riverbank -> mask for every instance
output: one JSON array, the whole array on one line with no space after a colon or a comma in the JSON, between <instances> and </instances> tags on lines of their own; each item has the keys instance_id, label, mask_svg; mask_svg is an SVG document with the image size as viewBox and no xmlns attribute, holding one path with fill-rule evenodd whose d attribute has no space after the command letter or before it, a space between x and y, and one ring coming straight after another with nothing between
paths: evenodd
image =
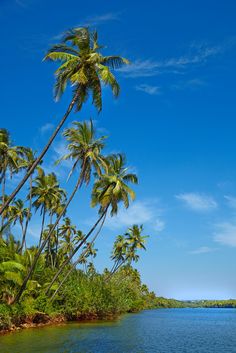
<instances>
[{"instance_id":1,"label":"riverbank","mask_svg":"<svg viewBox=\"0 0 236 353\"><path fill-rule=\"evenodd\" d=\"M69 315L57 313L50 315L46 313L42 312L35 312L34 314L28 315L18 313L16 312L20 310L18 305L18 310L14 306L12 307L0 304L0 335L16 331L23 329L45 327L43 326L58 325L65 324L71 322L84 322L109 321L117 320L121 315L126 313L110 313L97 315L93 313L82 314L78 315Z\"/></svg>"},{"instance_id":2,"label":"riverbank","mask_svg":"<svg viewBox=\"0 0 236 353\"><path fill-rule=\"evenodd\" d=\"M114 315L98 316L93 314L81 315L77 317L67 317L66 315L58 314L51 316L42 312L38 312L33 315L29 316L19 317L12 317L10 318L6 316L4 318L0 316L0 335L24 329L34 328L38 328L46 326L59 325L65 324L71 322L75 322L86 323L91 322L112 321L117 320L123 313L118 314Z\"/></svg>"},{"instance_id":3,"label":"riverbank","mask_svg":"<svg viewBox=\"0 0 236 353\"><path fill-rule=\"evenodd\" d=\"M86 313L73 313L75 314L63 313L65 314L55 312L50 314L43 312L36 311L29 315L25 314L25 308L21 305L17 305L9 306L11 305L0 304L0 335L24 329L32 328L36 328L53 325L62 325L71 322L83 323L100 321L113 321L118 319L122 315L129 313L136 313L148 309L160 309L207 308L236 308L236 300L212 300L190 301L180 301L173 299L169 299L161 297L156 297L155 302L152 303L152 307L146 303L146 305L143 304L143 308L129 310L125 312L105 312L95 313L88 310Z\"/></svg>"}]
</instances>

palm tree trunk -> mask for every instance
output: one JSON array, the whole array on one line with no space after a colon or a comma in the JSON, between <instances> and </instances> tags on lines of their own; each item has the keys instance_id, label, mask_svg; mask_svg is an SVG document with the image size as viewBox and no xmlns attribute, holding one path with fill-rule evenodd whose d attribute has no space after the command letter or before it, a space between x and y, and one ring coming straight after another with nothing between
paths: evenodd
<instances>
[{"instance_id":1,"label":"palm tree trunk","mask_svg":"<svg viewBox=\"0 0 236 353\"><path fill-rule=\"evenodd\" d=\"M46 263L48 266L49 264L49 259L51 256L51 236L48 240L47 252ZM53 214L51 210L50 215L50 227L52 224L52 220Z\"/></svg>"},{"instance_id":2,"label":"palm tree trunk","mask_svg":"<svg viewBox=\"0 0 236 353\"><path fill-rule=\"evenodd\" d=\"M39 156L34 162L21 181L16 188L9 197L7 201L3 205L0 210L0 215L2 214L5 209L11 202L17 194L21 189L30 176L41 161L44 156L48 150L58 133L61 128L72 110L79 95L79 90L75 95L70 104L66 112L58 125L49 140L47 144L42 151Z\"/></svg>"},{"instance_id":3,"label":"palm tree trunk","mask_svg":"<svg viewBox=\"0 0 236 353\"><path fill-rule=\"evenodd\" d=\"M42 240L43 233L44 229L45 218L46 212L46 208L44 204L43 209L43 214L42 221L41 230L39 242L39 247L40 247Z\"/></svg>"},{"instance_id":4,"label":"palm tree trunk","mask_svg":"<svg viewBox=\"0 0 236 353\"><path fill-rule=\"evenodd\" d=\"M44 248L51 236L53 232L56 228L61 218L64 214L65 211L69 205L78 189L81 185L83 180L83 168L80 174L80 176L74 189L71 195L58 217L55 223L51 229L50 230L47 236L44 240L39 248L37 253L36 254L33 262L26 277L25 278L20 289L15 298L14 303L19 301L19 300L25 289L28 281L30 279L39 258Z\"/></svg>"},{"instance_id":5,"label":"palm tree trunk","mask_svg":"<svg viewBox=\"0 0 236 353\"><path fill-rule=\"evenodd\" d=\"M124 266L124 264L127 260L127 258L125 258L120 264L117 262L114 264L110 272L110 273L105 280L106 283L118 270L123 264Z\"/></svg>"},{"instance_id":6,"label":"palm tree trunk","mask_svg":"<svg viewBox=\"0 0 236 353\"><path fill-rule=\"evenodd\" d=\"M5 195L6 179L6 173L4 170L3 172L1 180L2 178L2 203L4 206L5 199ZM2 214L1 223L1 228L3 228L4 222L4 217Z\"/></svg>"},{"instance_id":7,"label":"palm tree trunk","mask_svg":"<svg viewBox=\"0 0 236 353\"><path fill-rule=\"evenodd\" d=\"M96 228L97 226L106 214L109 206L108 205L97 221L90 230L84 238L79 244L73 251L70 256L66 259L60 267L58 271L53 278L48 288L47 289L46 294L48 294L52 286L56 280L63 270L70 262L70 261L77 252L81 247L87 240L92 233Z\"/></svg>"},{"instance_id":8,"label":"palm tree trunk","mask_svg":"<svg viewBox=\"0 0 236 353\"><path fill-rule=\"evenodd\" d=\"M80 261L81 259L86 253L88 249L85 249L79 257L75 262L72 267L63 278L55 292L53 294L50 300L51 301L52 301L58 292L61 287L64 283L70 274ZM105 221L107 212L102 216L104 217L102 222L99 228L99 229L96 234L92 240L90 245L93 245L96 239L100 233ZM49 287L48 291L50 289ZM87 273L87 270L86 271Z\"/></svg>"},{"instance_id":9,"label":"palm tree trunk","mask_svg":"<svg viewBox=\"0 0 236 353\"><path fill-rule=\"evenodd\" d=\"M59 228L57 225L56 232L56 242L55 251L55 255L54 259L53 268L55 268L57 264L58 247L59 237Z\"/></svg>"},{"instance_id":10,"label":"palm tree trunk","mask_svg":"<svg viewBox=\"0 0 236 353\"><path fill-rule=\"evenodd\" d=\"M30 218L31 214L32 204L32 181L33 183L32 173L30 176L30 186L29 203L29 207L27 216L24 230L22 238L22 245L21 243L20 253L22 254L23 249L26 244L26 235Z\"/></svg>"}]
</instances>

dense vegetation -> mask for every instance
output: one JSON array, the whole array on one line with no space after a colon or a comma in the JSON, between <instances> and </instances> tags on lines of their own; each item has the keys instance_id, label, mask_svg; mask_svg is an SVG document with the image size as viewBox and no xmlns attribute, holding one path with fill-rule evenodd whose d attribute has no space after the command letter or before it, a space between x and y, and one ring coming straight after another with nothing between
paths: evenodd
<instances>
[{"instance_id":1,"label":"dense vegetation","mask_svg":"<svg viewBox=\"0 0 236 353\"><path fill-rule=\"evenodd\" d=\"M66 112L44 149L39 155L28 146L18 146L13 143L10 133L5 128L0 129L0 182L1 186L0 265L0 329L6 329L12 326L32 322L47 321L53 318L69 319L113 317L121 313L134 311L154 306L155 294L149 292L146 286L141 283L140 275L131 265L139 260L139 250L144 250L147 236L143 235L143 225L130 225L123 235L118 235L115 240L111 255L111 268L99 274L94 267L93 260L97 253L95 242L98 236L102 236L102 229L108 215L112 217L118 213L120 204L128 208L131 201L136 197L131 185L138 182L137 176L129 171L124 154L103 155L106 137L97 135L92 121L80 122L76 121L68 128L63 131L62 135L67 147L67 152L56 164L52 172L46 173L43 162L44 156L72 109L79 111L91 94L92 102L99 112L102 108L102 87L106 85L110 86L115 97L119 95L119 86L112 71L129 61L118 56L102 56L97 34L86 28L77 28L66 33L62 43L53 46L45 56L46 60L61 61L56 73L55 95L58 100L69 82L73 86L72 99ZM81 188L92 183L91 206L97 213L97 221L85 232L75 225L69 215L70 202L79 194ZM61 187L56 171L63 160L70 160L71 166L68 179L76 181L70 189L71 193ZM38 244L30 238L30 227L35 217L41 220L41 228L38 234ZM16 189L8 195L12 185L11 180L16 174L24 176Z\"/></svg>"}]
</instances>

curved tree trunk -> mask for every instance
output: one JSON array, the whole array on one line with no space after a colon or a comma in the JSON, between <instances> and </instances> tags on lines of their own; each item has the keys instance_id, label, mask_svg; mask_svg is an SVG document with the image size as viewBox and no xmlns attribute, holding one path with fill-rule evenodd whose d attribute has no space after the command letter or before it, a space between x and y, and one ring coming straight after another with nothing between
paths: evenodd
<instances>
[{"instance_id":1,"label":"curved tree trunk","mask_svg":"<svg viewBox=\"0 0 236 353\"><path fill-rule=\"evenodd\" d=\"M59 290L62 286L70 274L75 268L80 261L81 259L86 253L88 249L85 249L79 257L75 262L72 267L63 278L55 292L53 294L50 300L52 301L58 292ZM94 237L91 242L91 246L94 243L100 232L102 228L106 218L106 214L105 212L103 220L99 229Z\"/></svg>"},{"instance_id":2,"label":"curved tree trunk","mask_svg":"<svg viewBox=\"0 0 236 353\"><path fill-rule=\"evenodd\" d=\"M84 238L79 244L73 251L70 256L66 259L60 267L58 271L53 278L48 288L47 289L46 294L48 294L52 286L56 280L63 270L69 263L70 261L77 252L81 247L84 244L95 229L105 215L107 211L109 206L108 205L97 221L90 230Z\"/></svg>"},{"instance_id":3,"label":"curved tree trunk","mask_svg":"<svg viewBox=\"0 0 236 353\"><path fill-rule=\"evenodd\" d=\"M56 233L56 240L55 255L53 264L53 268L56 268L57 262L58 247L59 239L59 228L57 224Z\"/></svg>"},{"instance_id":4,"label":"curved tree trunk","mask_svg":"<svg viewBox=\"0 0 236 353\"><path fill-rule=\"evenodd\" d=\"M43 233L44 229L45 218L46 212L46 208L44 205L43 210L43 214L42 221L41 230L39 242L39 247L40 247L42 240Z\"/></svg>"},{"instance_id":5,"label":"curved tree trunk","mask_svg":"<svg viewBox=\"0 0 236 353\"><path fill-rule=\"evenodd\" d=\"M42 151L39 156L32 165L16 188L12 193L7 200L3 205L0 210L0 215L2 214L5 209L11 202L17 194L21 189L30 176L41 161L44 156L48 150L58 133L61 128L72 110L79 95L79 92L77 92L70 104L66 112L58 125L49 140L47 144Z\"/></svg>"},{"instance_id":6,"label":"curved tree trunk","mask_svg":"<svg viewBox=\"0 0 236 353\"><path fill-rule=\"evenodd\" d=\"M30 218L31 214L32 204L32 181L33 183L32 173L30 176L30 186L29 203L29 207L27 217L23 234L22 238L22 242L20 250L21 255L22 254L24 246L26 243L26 235Z\"/></svg>"},{"instance_id":7,"label":"curved tree trunk","mask_svg":"<svg viewBox=\"0 0 236 353\"><path fill-rule=\"evenodd\" d=\"M81 185L83 180L83 176L82 171L80 175L80 176L72 193L70 197L62 210L53 226L50 230L47 236L42 243L38 250L36 254L33 262L26 277L25 278L21 287L15 298L14 303L19 301L19 300L25 289L28 281L30 279L39 258L43 250L47 243L57 226L65 211L69 205L78 189Z\"/></svg>"}]
</instances>

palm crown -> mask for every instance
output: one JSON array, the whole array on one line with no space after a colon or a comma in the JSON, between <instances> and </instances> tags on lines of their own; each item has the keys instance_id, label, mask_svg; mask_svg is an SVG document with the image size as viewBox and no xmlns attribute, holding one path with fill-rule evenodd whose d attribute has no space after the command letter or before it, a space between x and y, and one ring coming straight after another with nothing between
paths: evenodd
<instances>
[{"instance_id":1,"label":"palm crown","mask_svg":"<svg viewBox=\"0 0 236 353\"><path fill-rule=\"evenodd\" d=\"M84 27L82 28L76 28L69 31L64 35L63 43L55 45L50 49L45 57L45 60L61 61L61 65L56 71L55 98L58 100L65 90L68 82L74 87L74 97L77 110L80 110L83 104L88 98L91 92L93 103L99 112L102 108L102 94L101 83L111 87L114 96L118 96L119 92L119 86L115 78L110 69L116 69L129 62L128 60L119 56L103 56L100 51L103 47L98 44L98 35L96 31L90 31L89 28Z\"/></svg>"},{"instance_id":2,"label":"palm crown","mask_svg":"<svg viewBox=\"0 0 236 353\"><path fill-rule=\"evenodd\" d=\"M125 164L125 158L122 154L107 156L107 165L106 172L100 176L94 185L92 195L92 201L91 203L93 207L99 205L100 205L100 211L102 212L109 206L111 206L111 215L118 213L118 203L123 202L126 209L129 207L129 197L133 200L135 199L135 192L126 184L130 183L137 184L138 180L136 175L132 173L128 173L128 169Z\"/></svg>"},{"instance_id":3,"label":"palm crown","mask_svg":"<svg viewBox=\"0 0 236 353\"><path fill-rule=\"evenodd\" d=\"M68 142L68 147L69 153L62 157L62 159L66 160L68 159L73 161L73 165L69 177L74 171L78 165L81 167L81 185L84 181L87 185L89 183L91 176L92 166L98 174L101 174L101 165L105 165L104 159L101 155L101 151L104 146L105 135L99 138L96 138L96 134L93 125L92 121L89 122L74 122L73 127L65 130L63 134L66 138Z\"/></svg>"},{"instance_id":4,"label":"palm crown","mask_svg":"<svg viewBox=\"0 0 236 353\"><path fill-rule=\"evenodd\" d=\"M55 202L57 205L58 201L61 201L64 197L65 199L65 194L64 190L60 188L55 174L51 173L47 175L45 175L44 171L40 168L38 168L38 176L35 178L33 187L32 188L32 197L35 198L33 205L36 209L36 210L41 207L41 211L43 209L52 210L54 206Z\"/></svg>"}]
</instances>

